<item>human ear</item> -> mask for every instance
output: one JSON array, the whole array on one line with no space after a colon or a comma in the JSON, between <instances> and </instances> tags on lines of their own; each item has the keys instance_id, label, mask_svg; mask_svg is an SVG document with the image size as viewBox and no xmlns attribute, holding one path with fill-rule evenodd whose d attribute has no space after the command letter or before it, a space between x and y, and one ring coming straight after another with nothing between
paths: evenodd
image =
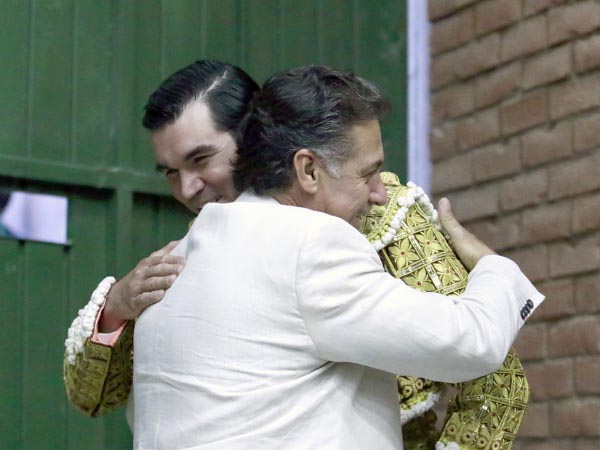
<instances>
[{"instance_id":1,"label":"human ear","mask_svg":"<svg viewBox=\"0 0 600 450\"><path fill-rule=\"evenodd\" d=\"M318 191L319 174L319 168L316 162L316 156L310 149L299 149L294 155L293 162L297 180L299 185L305 193L314 194Z\"/></svg>"}]
</instances>

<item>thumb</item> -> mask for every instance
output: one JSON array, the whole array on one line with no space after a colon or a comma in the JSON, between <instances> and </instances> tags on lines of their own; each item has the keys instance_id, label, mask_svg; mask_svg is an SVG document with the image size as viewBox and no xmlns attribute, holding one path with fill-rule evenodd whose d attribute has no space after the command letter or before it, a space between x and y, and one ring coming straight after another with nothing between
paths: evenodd
<instances>
[{"instance_id":1,"label":"thumb","mask_svg":"<svg viewBox=\"0 0 600 450\"><path fill-rule=\"evenodd\" d=\"M438 206L438 213L439 221L452 240L457 234L465 233L465 229L462 227L453 214L451 204L448 198L444 197L439 200Z\"/></svg>"}]
</instances>

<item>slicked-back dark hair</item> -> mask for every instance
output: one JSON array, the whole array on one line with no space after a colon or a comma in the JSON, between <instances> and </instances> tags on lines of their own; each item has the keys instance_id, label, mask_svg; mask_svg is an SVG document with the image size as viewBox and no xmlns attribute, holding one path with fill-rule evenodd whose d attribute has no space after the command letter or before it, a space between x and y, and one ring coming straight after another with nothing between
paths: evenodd
<instances>
[{"instance_id":1,"label":"slicked-back dark hair","mask_svg":"<svg viewBox=\"0 0 600 450\"><path fill-rule=\"evenodd\" d=\"M281 191L291 186L295 173L293 165L294 153L303 148L312 149L333 176L339 177L341 164L351 156L353 148L349 135L354 125L364 121L381 120L389 110L389 104L374 85L350 72L342 72L323 66L305 66L289 71L277 73L267 80L260 91L255 94L251 107L245 118L238 144L238 156L234 171L234 185L240 191L251 188L258 194Z\"/></svg>"},{"instance_id":2,"label":"slicked-back dark hair","mask_svg":"<svg viewBox=\"0 0 600 450\"><path fill-rule=\"evenodd\" d=\"M145 107L145 112L142 123L145 128L151 130L157 130L176 121L186 107L192 102L200 99L206 102L217 130L231 132L235 136L239 125L246 112L251 99L258 86L254 80L245 72L237 66L213 60L199 60L179 70L163 81L155 91L151 94Z\"/></svg>"}]
</instances>

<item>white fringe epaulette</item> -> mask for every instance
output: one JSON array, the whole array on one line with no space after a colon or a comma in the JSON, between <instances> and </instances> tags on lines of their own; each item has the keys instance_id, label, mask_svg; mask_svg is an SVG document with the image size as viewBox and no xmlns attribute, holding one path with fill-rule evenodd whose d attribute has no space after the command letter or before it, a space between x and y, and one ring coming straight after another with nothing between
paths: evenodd
<instances>
[{"instance_id":1,"label":"white fringe epaulette","mask_svg":"<svg viewBox=\"0 0 600 450\"><path fill-rule=\"evenodd\" d=\"M377 252L382 249L392 242L405 218L410 207L417 202L430 221L436 229L441 230L441 224L439 223L438 214L426 193L413 182L408 182L406 195L398 197L397 202L399 208L389 224L387 229L380 238L370 242Z\"/></svg>"},{"instance_id":2,"label":"white fringe epaulette","mask_svg":"<svg viewBox=\"0 0 600 450\"><path fill-rule=\"evenodd\" d=\"M401 409L401 425L403 426L407 423L414 418L422 415L429 410L438 402L440 398L440 394L436 392L430 392L425 400L414 405L407 410Z\"/></svg>"},{"instance_id":3,"label":"white fringe epaulette","mask_svg":"<svg viewBox=\"0 0 600 450\"><path fill-rule=\"evenodd\" d=\"M67 361L71 365L75 364L77 355L82 352L85 341L92 335L97 315L99 310L102 305L109 290L116 281L114 277L110 276L103 279L95 290L94 290L88 303L85 307L79 310L78 315L74 320L68 330L68 336L65 343Z\"/></svg>"}]
</instances>

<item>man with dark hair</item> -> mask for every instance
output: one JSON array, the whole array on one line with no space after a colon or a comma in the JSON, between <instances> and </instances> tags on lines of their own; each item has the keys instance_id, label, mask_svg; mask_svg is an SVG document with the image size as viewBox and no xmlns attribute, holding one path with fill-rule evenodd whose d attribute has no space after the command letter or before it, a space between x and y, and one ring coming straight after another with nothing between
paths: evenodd
<instances>
[{"instance_id":1,"label":"man with dark hair","mask_svg":"<svg viewBox=\"0 0 600 450\"><path fill-rule=\"evenodd\" d=\"M208 202L231 202L239 195L234 187L231 175L231 162L235 156L237 131L251 99L258 86L245 72L236 66L216 61L202 60L185 67L166 79L148 99L142 123L144 127L152 132L152 138L158 170L165 175L175 199L197 214ZM168 253L174 248L171 244L142 262L122 280L116 282L108 294L105 308L99 322L100 332L110 332L116 330L126 320L135 319L144 308L161 299L165 291L173 282L183 263L182 258Z\"/></svg>"},{"instance_id":2,"label":"man with dark hair","mask_svg":"<svg viewBox=\"0 0 600 450\"><path fill-rule=\"evenodd\" d=\"M385 273L375 250L355 228L371 206L386 203L386 191L379 174L383 159L379 120L387 107L376 89L359 77L322 67L306 67L272 76L254 99L240 144L234 177L236 187L245 191L231 204L208 203L178 247L188 257L185 267L162 301L145 310L136 323L134 360L135 448L251 448L402 449L402 439L394 373L402 373L446 381L468 380L495 370L503 361L524 319L543 299L514 263L497 255L457 224L443 201L440 214L466 266L473 268L465 293L457 298L416 291Z\"/></svg>"}]
</instances>

